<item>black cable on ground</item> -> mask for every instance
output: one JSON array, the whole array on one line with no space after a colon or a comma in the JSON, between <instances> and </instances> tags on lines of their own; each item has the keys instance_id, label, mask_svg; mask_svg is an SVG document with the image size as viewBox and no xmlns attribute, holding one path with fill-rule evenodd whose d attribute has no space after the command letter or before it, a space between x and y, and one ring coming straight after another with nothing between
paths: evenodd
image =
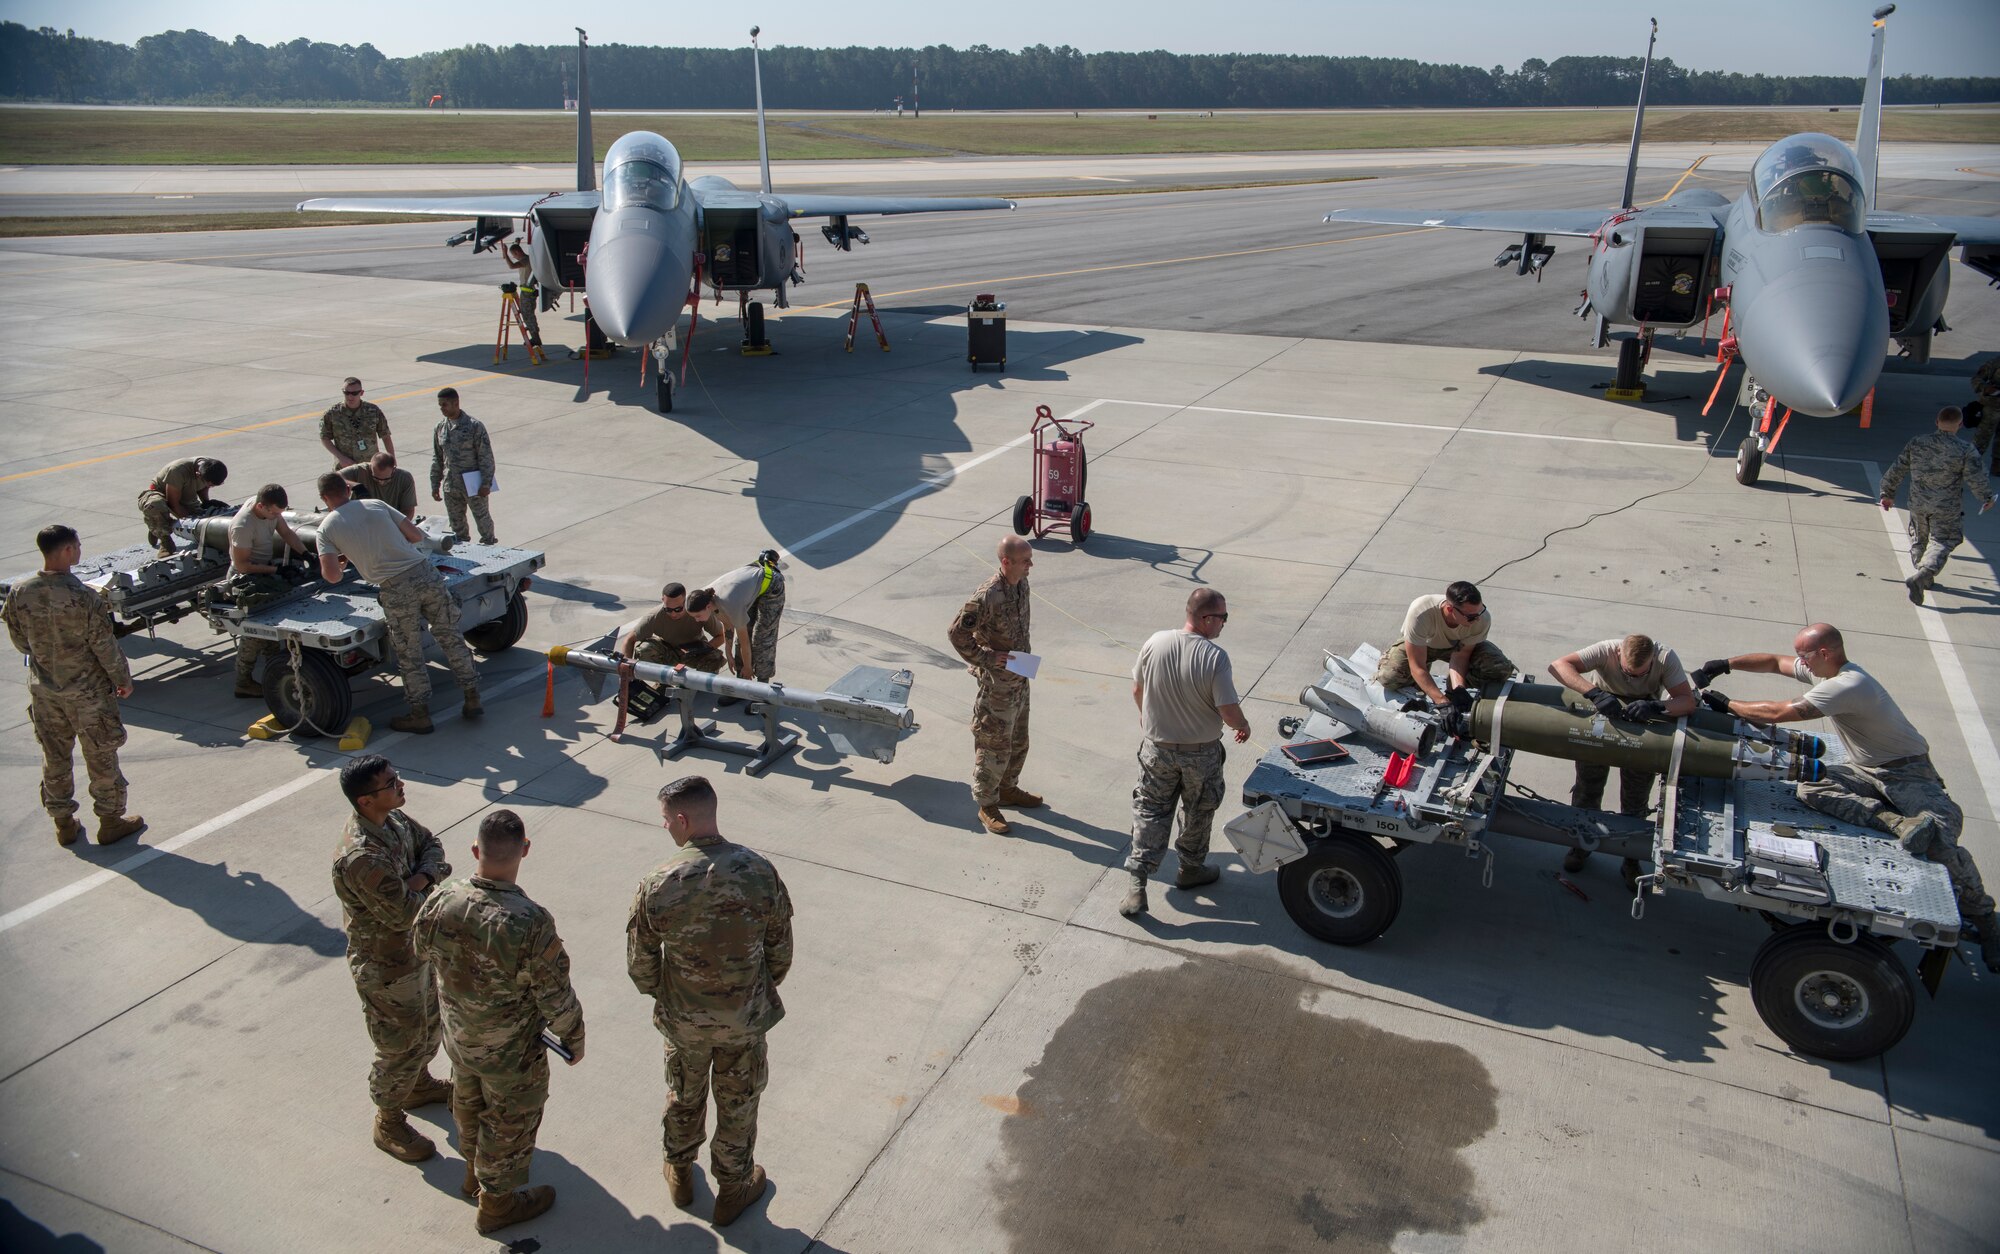
<instances>
[{"instance_id":1,"label":"black cable on ground","mask_svg":"<svg viewBox=\"0 0 2000 1254\"><path fill-rule=\"evenodd\" d=\"M1695 474L1679 485L1643 495L1615 508L1591 514L1579 522L1554 529L1544 534L1536 548L1528 553L1504 562L1477 582L1483 585L1511 566L1530 559L1544 552L1555 535L1580 529L1599 519L1617 515L1647 501L1684 490L1698 480L1708 468L1707 459L1712 458L1724 434L1733 422L1740 405L1734 407L1705 450L1705 461Z\"/></svg>"}]
</instances>

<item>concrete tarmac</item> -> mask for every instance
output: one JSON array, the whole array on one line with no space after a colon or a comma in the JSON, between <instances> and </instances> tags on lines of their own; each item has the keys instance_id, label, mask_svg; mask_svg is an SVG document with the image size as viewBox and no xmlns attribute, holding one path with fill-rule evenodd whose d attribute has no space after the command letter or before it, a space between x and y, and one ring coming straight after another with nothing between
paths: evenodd
<instances>
[{"instance_id":1,"label":"concrete tarmac","mask_svg":"<svg viewBox=\"0 0 2000 1254\"><path fill-rule=\"evenodd\" d=\"M502 541L547 551L523 646L483 664L489 716L421 739L377 734L461 874L481 814L514 807L536 840L522 884L560 923L590 1027L587 1059L556 1073L533 1173L560 1193L549 1215L504 1235L549 1250L1501 1250L1987 1250L2000 1226L2000 1090L1990 1066L2000 993L1959 966L1886 1058L1843 1066L1795 1056L1759 1021L1744 985L1762 921L1675 893L1634 921L1608 862L1556 884L1557 849L1503 844L1487 889L1476 864L1437 848L1406 852L1403 915L1374 945L1336 950L1309 940L1217 835L1222 881L1190 895L1155 884L1148 918L1118 917L1137 732L1128 694L1132 652L1203 584L1230 596L1229 648L1256 740L1229 755L1230 800L1324 649L1388 640L1409 599L1459 577L1480 581L1509 655L1533 668L1587 641L1646 629L1691 659L1786 646L1800 623L1830 619L1924 733L1967 818L1964 844L2000 875L2000 772L1989 731L2000 702L2000 513L1976 516L1928 607L1904 599L1900 519L1875 508L1874 478L1931 410L1964 397L1962 362L1996 343L1993 294L1962 282L1938 369L1885 374L1873 423L1796 424L1756 490L1734 484L1729 456L1746 416L1699 412L1712 376L1695 354L1656 354L1647 405L1600 400L1609 354L1577 351L1568 280L1488 273L1492 239L1318 227L1327 188L1027 205L1019 212L888 223L852 257L815 246L805 298L841 305L856 279L875 285L892 348L843 351L844 309L796 309L772 325L777 357L742 358L729 320L698 335L681 406L660 416L632 361L491 364L497 268L420 227L18 241L0 250L6 309L0 565L29 569L35 528L64 519L94 552L134 540L137 488L171 457L226 459L230 500L269 480L305 499L323 463L315 423L345 374L361 375L421 480L436 388L451 383L492 431L505 487L493 506ZM0 1230L110 1250L485 1249L456 1190L462 1163L442 1108L415 1113L443 1152L412 1168L369 1145L368 1054L327 869L344 814L328 743L249 742L225 644L191 621L123 642L138 679L122 763L150 830L122 846L58 848L33 797L39 770L21 693L0 707L0 782L17 798L0 838ZM717 780L725 832L773 857L793 891L799 938L757 1143L774 1191L727 1231L711 1230L705 1162L691 1214L673 1209L658 1172L659 1040L622 970L624 913L636 880L668 853L653 792L686 769ZM703 580L774 544L792 552L780 679L821 687L858 662L912 668L920 730L887 766L809 750L753 780L736 757L657 758L660 726L608 742L609 713L565 678L542 719L543 648L589 640L648 605L665 579ZM1036 543L1034 747L1023 783L1050 798L1001 839L978 828L967 791L971 682L943 639L1031 475L1025 432L1036 404L1090 419L1092 540ZM1463 173L1344 187L1382 203L1601 204L1602 170ZM970 374L961 305L977 289L1010 300L1008 369ZM392 677L357 680L357 707L379 725L401 707ZM1994 196L1971 182L1892 188L1911 203ZM1568 767L1533 762L1516 779L1560 795ZM1743 698L1797 693L1768 676L1729 684ZM576 344L581 325L550 314L549 343Z\"/></svg>"}]
</instances>

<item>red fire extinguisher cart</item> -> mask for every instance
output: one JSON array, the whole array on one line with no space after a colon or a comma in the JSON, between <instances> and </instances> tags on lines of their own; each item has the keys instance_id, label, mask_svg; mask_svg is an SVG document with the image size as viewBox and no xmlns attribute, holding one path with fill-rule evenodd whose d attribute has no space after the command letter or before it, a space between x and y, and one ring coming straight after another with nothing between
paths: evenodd
<instances>
[{"instance_id":1,"label":"red fire extinguisher cart","mask_svg":"<svg viewBox=\"0 0 2000 1254\"><path fill-rule=\"evenodd\" d=\"M1032 492L1017 499L1013 512L1013 532L1038 538L1054 533L1067 533L1076 545L1082 545L1091 533L1091 510L1085 498L1087 486L1087 463L1083 434L1095 425L1087 419L1057 420L1047 405L1038 406L1031 429L1034 439Z\"/></svg>"}]
</instances>

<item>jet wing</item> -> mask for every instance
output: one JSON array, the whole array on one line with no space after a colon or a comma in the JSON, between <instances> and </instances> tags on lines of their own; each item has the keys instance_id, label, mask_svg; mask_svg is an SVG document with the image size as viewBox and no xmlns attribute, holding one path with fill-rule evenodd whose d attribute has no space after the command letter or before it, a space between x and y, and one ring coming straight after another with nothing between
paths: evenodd
<instances>
[{"instance_id":1,"label":"jet wing","mask_svg":"<svg viewBox=\"0 0 2000 1254\"><path fill-rule=\"evenodd\" d=\"M447 198L427 197L354 197L320 198L301 202L295 208L300 212L317 212L426 215L458 218L491 217L525 218L533 208L598 209L600 194L592 191L545 194L520 194Z\"/></svg>"},{"instance_id":2,"label":"jet wing","mask_svg":"<svg viewBox=\"0 0 2000 1254\"><path fill-rule=\"evenodd\" d=\"M1468 211L1464 212L1392 208L1382 209L1338 209L1325 215L1324 222L1347 222L1491 231L1522 235L1587 237L1593 235L1615 211L1601 209Z\"/></svg>"},{"instance_id":3,"label":"jet wing","mask_svg":"<svg viewBox=\"0 0 2000 1254\"><path fill-rule=\"evenodd\" d=\"M1869 212L1866 229L1873 235L1893 235L1904 232L1926 235L1953 234L1957 245L1984 246L2000 245L2000 218L1965 216L1943 216L1878 212Z\"/></svg>"},{"instance_id":4,"label":"jet wing","mask_svg":"<svg viewBox=\"0 0 2000 1254\"><path fill-rule=\"evenodd\" d=\"M778 195L771 198L783 203L790 218L833 216L882 215L1012 209L1016 207L1014 200L998 198L876 197L796 195Z\"/></svg>"}]
</instances>

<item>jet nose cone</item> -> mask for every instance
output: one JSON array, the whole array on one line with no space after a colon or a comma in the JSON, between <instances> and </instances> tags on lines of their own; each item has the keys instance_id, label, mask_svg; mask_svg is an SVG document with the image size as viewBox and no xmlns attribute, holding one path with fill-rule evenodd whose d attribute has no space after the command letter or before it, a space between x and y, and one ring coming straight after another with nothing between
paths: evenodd
<instances>
[{"instance_id":1,"label":"jet nose cone","mask_svg":"<svg viewBox=\"0 0 2000 1254\"><path fill-rule=\"evenodd\" d=\"M674 324L685 301L688 284L687 267L691 259L670 256L663 240L654 230L619 228L616 223L593 239L588 261L586 288L591 312L601 331L615 343L634 346L652 342Z\"/></svg>"},{"instance_id":2,"label":"jet nose cone","mask_svg":"<svg viewBox=\"0 0 2000 1254\"><path fill-rule=\"evenodd\" d=\"M1830 232L1824 242L1809 235L1803 244L1791 235L1763 243L1764 248L1789 254L1780 265L1766 265L1766 273L1777 272L1749 304L1737 311L1739 345L1752 374L1784 406L1803 414L1827 417L1849 412L1863 400L1880 375L1888 336L1888 316L1879 269L1871 252L1858 239Z\"/></svg>"}]
</instances>

